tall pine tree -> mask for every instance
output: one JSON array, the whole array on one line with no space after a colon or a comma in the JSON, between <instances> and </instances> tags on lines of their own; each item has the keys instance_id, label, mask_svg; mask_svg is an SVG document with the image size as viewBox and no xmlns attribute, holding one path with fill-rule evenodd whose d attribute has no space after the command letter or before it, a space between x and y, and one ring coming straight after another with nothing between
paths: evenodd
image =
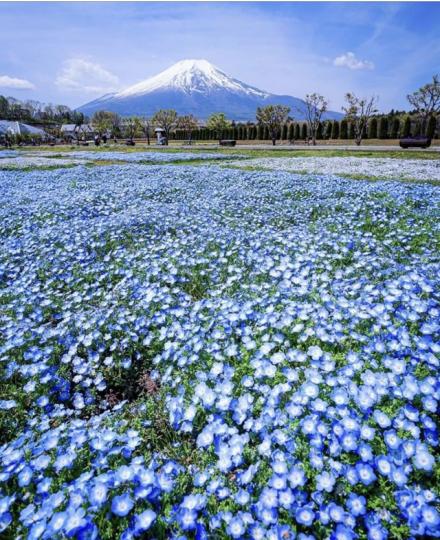
<instances>
[{"instance_id":1,"label":"tall pine tree","mask_svg":"<svg viewBox=\"0 0 440 540\"><path fill-rule=\"evenodd\" d=\"M368 127L368 135L369 139L375 139L379 138L377 136L378 134L377 129L378 127L377 120L374 116L370 121Z\"/></svg>"},{"instance_id":2,"label":"tall pine tree","mask_svg":"<svg viewBox=\"0 0 440 540\"><path fill-rule=\"evenodd\" d=\"M341 121L340 128L340 138L341 140L345 140L348 139L348 123L346 119L342 119Z\"/></svg>"},{"instance_id":3,"label":"tall pine tree","mask_svg":"<svg viewBox=\"0 0 440 540\"><path fill-rule=\"evenodd\" d=\"M378 127L379 135L379 139L387 139L388 137L388 118L384 116L381 116L379 122L379 129Z\"/></svg>"}]
</instances>

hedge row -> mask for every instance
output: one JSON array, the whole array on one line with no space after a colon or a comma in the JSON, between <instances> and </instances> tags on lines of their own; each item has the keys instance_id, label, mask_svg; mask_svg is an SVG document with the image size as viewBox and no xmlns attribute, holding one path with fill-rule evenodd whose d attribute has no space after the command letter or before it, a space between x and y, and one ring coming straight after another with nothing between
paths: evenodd
<instances>
[{"instance_id":1,"label":"hedge row","mask_svg":"<svg viewBox=\"0 0 440 540\"><path fill-rule=\"evenodd\" d=\"M410 135L419 135L421 131L420 126L408 116L404 118L382 116L378 118L372 118L369 123L364 135L364 139L395 139ZM223 131L220 135L221 139L251 140L270 140L269 132L267 127L252 125L242 125L238 124ZM325 121L320 124L317 134L317 139L321 140L332 139L339 139L344 140L354 138L353 125L343 118L341 121ZM279 132L278 139L283 141L305 139L308 135L307 123L301 122L293 122L295 123L284 124ZM216 140L220 137L217 132L204 128L192 132L192 140ZM426 129L426 134L433 138L439 136L439 129L436 125L436 117L431 117ZM182 140L188 139L188 134L180 129L171 134L171 139Z\"/></svg>"}]
</instances>

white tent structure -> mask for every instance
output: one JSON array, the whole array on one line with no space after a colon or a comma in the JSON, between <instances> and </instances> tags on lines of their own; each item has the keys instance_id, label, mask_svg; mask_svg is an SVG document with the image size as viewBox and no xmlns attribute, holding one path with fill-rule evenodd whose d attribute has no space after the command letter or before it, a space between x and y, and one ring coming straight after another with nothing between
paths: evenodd
<instances>
[{"instance_id":1,"label":"white tent structure","mask_svg":"<svg viewBox=\"0 0 440 540\"><path fill-rule=\"evenodd\" d=\"M37 128L33 126L16 121L0 120L0 136L11 135L9 136L18 135L31 135L39 137L46 138L47 134L43 129Z\"/></svg>"}]
</instances>

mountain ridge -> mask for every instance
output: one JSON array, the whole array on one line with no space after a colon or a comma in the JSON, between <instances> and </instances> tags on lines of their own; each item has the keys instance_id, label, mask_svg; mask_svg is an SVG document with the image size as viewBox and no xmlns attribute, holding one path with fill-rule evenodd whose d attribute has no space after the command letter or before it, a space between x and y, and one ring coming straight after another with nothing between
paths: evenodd
<instances>
[{"instance_id":1,"label":"mountain ridge","mask_svg":"<svg viewBox=\"0 0 440 540\"><path fill-rule=\"evenodd\" d=\"M158 110L163 108L174 109L180 114L193 114L201 120L206 120L213 112L224 112L229 119L237 121L247 121L254 120L257 107L276 104L289 105L291 115L299 120L305 118L305 101L289 95L278 95L256 88L230 76L206 60L202 59L190 59L180 61L156 75L126 88L121 91L104 95L75 109L89 116L98 110L109 110L124 116L134 115L151 116ZM342 118L342 113L329 111L323 115L323 119Z\"/></svg>"}]
</instances>

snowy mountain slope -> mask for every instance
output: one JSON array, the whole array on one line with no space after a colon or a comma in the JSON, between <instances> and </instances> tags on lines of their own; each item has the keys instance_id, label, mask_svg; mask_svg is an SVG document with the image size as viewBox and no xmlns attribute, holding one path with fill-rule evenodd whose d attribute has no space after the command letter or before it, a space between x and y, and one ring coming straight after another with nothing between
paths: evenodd
<instances>
[{"instance_id":1,"label":"snowy mountain slope","mask_svg":"<svg viewBox=\"0 0 440 540\"><path fill-rule=\"evenodd\" d=\"M103 109L116 112L124 116L135 115L151 116L161 108L173 108L180 114L193 114L200 119L205 119L214 112L225 112L228 118L238 121L254 120L257 107L272 104L283 104L291 107L291 116L299 119L304 118L304 101L291 96L279 96L258 89L231 77L205 60L182 60L157 75L117 93L105 95L78 108L78 110L88 115ZM328 112L326 118L339 118L341 114Z\"/></svg>"}]
</instances>

